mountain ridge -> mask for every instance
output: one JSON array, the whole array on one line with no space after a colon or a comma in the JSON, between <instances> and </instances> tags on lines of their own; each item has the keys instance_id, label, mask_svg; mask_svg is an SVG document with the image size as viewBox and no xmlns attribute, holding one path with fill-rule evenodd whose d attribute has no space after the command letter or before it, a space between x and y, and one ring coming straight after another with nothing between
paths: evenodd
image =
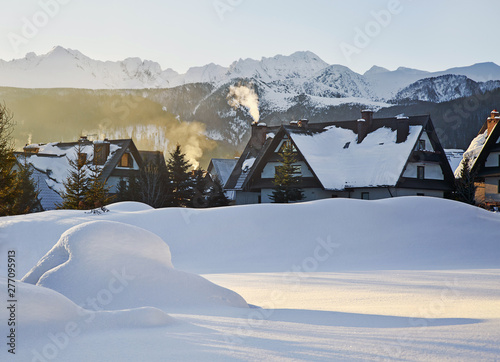
<instances>
[{"instance_id":1,"label":"mountain ridge","mask_svg":"<svg viewBox=\"0 0 500 362\"><path fill-rule=\"evenodd\" d=\"M104 61L92 59L79 51L56 46L46 54L38 55L32 52L22 58L9 61L0 60L0 86L26 88L66 88L89 89L125 89L170 88L193 83L210 83L214 85L221 85L236 79L245 78L274 84L279 88L285 84L289 92L299 94L303 91L306 82L308 89L312 89L311 85L315 80L328 78L321 73L332 66L345 67L341 78L346 84L363 83L363 89L356 92L373 101L390 100L402 89L421 79L449 74L464 75L477 82L483 82L500 80L500 66L491 62L479 63L469 66L452 68L437 72L432 72L404 67L400 67L393 71L375 65L362 75L342 65L326 63L314 53L309 51L298 51L288 55L276 55L272 57L263 57L259 60L249 58L236 60L227 68L213 63L189 68L185 73L181 74L170 68L162 69L159 63L134 57L130 57L120 61ZM353 88L344 92L337 87L327 92L317 89L315 93L335 94L352 96ZM319 88L324 88L325 84L319 81Z\"/></svg>"}]
</instances>

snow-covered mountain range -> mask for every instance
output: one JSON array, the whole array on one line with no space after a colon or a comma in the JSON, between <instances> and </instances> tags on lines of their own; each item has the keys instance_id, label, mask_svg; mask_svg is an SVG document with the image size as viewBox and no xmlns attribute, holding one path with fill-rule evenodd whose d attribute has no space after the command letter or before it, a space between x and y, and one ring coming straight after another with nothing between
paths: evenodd
<instances>
[{"instance_id":1,"label":"snow-covered mountain range","mask_svg":"<svg viewBox=\"0 0 500 362\"><path fill-rule=\"evenodd\" d=\"M249 59L240 59L225 67L214 64L191 68L182 75L170 68L163 70L157 62L135 58L128 58L122 61L100 61L91 59L77 50L67 49L57 46L45 55L27 54L25 58L8 61L0 60L0 86L27 88L62 88L119 89L171 88L194 83L208 83L217 88L235 80L248 79L258 84L266 91L261 94L268 102L283 107L283 99L303 94L313 97L319 104L332 105L331 99L336 99L339 104L356 102L367 104L371 102L392 102L405 99L441 102L500 87L500 66L493 63L481 63L466 67L454 68L434 73L401 67L393 71L375 66L362 75L342 65L329 65L312 52L304 51L294 53L288 56L279 55L259 60Z\"/></svg>"}]
</instances>

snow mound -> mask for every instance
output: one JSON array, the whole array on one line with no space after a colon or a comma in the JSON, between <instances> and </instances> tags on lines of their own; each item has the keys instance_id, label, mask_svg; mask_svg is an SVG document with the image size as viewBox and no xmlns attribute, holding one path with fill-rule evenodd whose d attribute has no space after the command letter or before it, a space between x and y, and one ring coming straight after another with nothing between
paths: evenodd
<instances>
[{"instance_id":1,"label":"snow mound","mask_svg":"<svg viewBox=\"0 0 500 362\"><path fill-rule=\"evenodd\" d=\"M170 250L168 246L160 237L146 230L122 223L106 221L92 221L73 227L65 232L54 246L22 280L26 282L50 288L64 295L82 307L95 310L100 309L112 310L150 306L164 308L180 308L194 306L214 307L221 306L248 307L244 299L234 292L216 285L197 275L175 270L172 264Z\"/></svg>"},{"instance_id":2,"label":"snow mound","mask_svg":"<svg viewBox=\"0 0 500 362\"><path fill-rule=\"evenodd\" d=\"M154 208L146 204L139 202L127 201L125 202L120 202L112 204L108 206L106 206L110 211L121 212L135 212L146 211L154 209Z\"/></svg>"},{"instance_id":3,"label":"snow mound","mask_svg":"<svg viewBox=\"0 0 500 362\"><path fill-rule=\"evenodd\" d=\"M44 287L31 285L27 283L16 282L16 291L18 298L18 307L23 311L19 313L19 324L23 326L23 334L34 334L47 333L51 331L63 332L70 323L74 324L74 331L85 329L94 328L150 327L163 326L177 322L176 320L157 308L150 307L115 311L101 311L87 310L82 308L66 297L55 291ZM7 291L7 279L0 276L0 288ZM2 309L2 319L7 320L3 314L9 311L5 308Z\"/></svg>"}]
</instances>

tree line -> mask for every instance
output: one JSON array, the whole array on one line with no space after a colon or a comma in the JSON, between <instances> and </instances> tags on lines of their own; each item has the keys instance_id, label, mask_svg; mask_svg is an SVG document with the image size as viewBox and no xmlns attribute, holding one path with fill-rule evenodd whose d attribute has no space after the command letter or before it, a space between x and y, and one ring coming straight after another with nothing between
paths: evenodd
<instances>
[{"instance_id":1,"label":"tree line","mask_svg":"<svg viewBox=\"0 0 500 362\"><path fill-rule=\"evenodd\" d=\"M13 116L5 104L0 104L0 216L15 215L33 212L42 210L39 198L39 192L33 179L33 170L27 162L18 162L14 154L13 142L11 137L14 125Z\"/></svg>"},{"instance_id":2,"label":"tree line","mask_svg":"<svg viewBox=\"0 0 500 362\"><path fill-rule=\"evenodd\" d=\"M121 180L117 188L116 201L136 201L145 203L155 208L170 207L191 207L195 208L227 206L229 202L218 179L212 180L206 177L206 172L199 168L194 170L182 151L181 146L177 145L174 151L169 154L169 158L165 162L162 157L158 154L146 163L135 177L131 177L127 180Z\"/></svg>"},{"instance_id":3,"label":"tree line","mask_svg":"<svg viewBox=\"0 0 500 362\"><path fill-rule=\"evenodd\" d=\"M175 151L170 153L170 157L165 164L159 153L153 158L145 162L136 175L121 179L114 194L110 194L110 188L103 179L102 174L103 168L95 165L92 159L88 159L83 151L83 147L80 142L75 149L75 157L68 159L70 169L68 176L64 182L64 191L61 195L63 201L57 208L62 209L92 210L97 213L107 211L105 206L113 202L126 201L135 201L145 203L155 208L172 207L192 207L196 208L222 206L228 205L229 201L224 194L222 187L217 180L212 182L207 179L203 170L199 169L191 171L191 166L182 152L181 146L177 145Z\"/></svg>"}]
</instances>

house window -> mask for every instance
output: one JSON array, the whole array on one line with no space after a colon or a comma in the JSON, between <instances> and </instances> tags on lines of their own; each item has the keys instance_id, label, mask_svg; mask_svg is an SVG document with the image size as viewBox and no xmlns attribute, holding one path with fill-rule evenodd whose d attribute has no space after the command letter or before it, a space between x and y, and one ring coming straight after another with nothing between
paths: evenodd
<instances>
[{"instance_id":1,"label":"house window","mask_svg":"<svg viewBox=\"0 0 500 362\"><path fill-rule=\"evenodd\" d=\"M423 180L425 177L425 167L423 166L417 166L417 179L419 179Z\"/></svg>"},{"instance_id":2,"label":"house window","mask_svg":"<svg viewBox=\"0 0 500 362\"><path fill-rule=\"evenodd\" d=\"M498 182L498 188L497 193L499 193L500 195L500 179Z\"/></svg>"},{"instance_id":3,"label":"house window","mask_svg":"<svg viewBox=\"0 0 500 362\"><path fill-rule=\"evenodd\" d=\"M419 140L418 143L418 150L421 151L425 150L426 148L426 144L425 140Z\"/></svg>"},{"instance_id":4,"label":"house window","mask_svg":"<svg viewBox=\"0 0 500 362\"><path fill-rule=\"evenodd\" d=\"M361 199L365 200L369 200L369 192L362 192L361 195Z\"/></svg>"},{"instance_id":5,"label":"house window","mask_svg":"<svg viewBox=\"0 0 500 362\"><path fill-rule=\"evenodd\" d=\"M133 166L133 159L130 153L126 153L124 154L123 154L118 165L118 167L123 167L132 168Z\"/></svg>"},{"instance_id":6,"label":"house window","mask_svg":"<svg viewBox=\"0 0 500 362\"><path fill-rule=\"evenodd\" d=\"M127 186L127 181L123 179L120 179L118 186L118 189L121 190L126 190Z\"/></svg>"}]
</instances>

